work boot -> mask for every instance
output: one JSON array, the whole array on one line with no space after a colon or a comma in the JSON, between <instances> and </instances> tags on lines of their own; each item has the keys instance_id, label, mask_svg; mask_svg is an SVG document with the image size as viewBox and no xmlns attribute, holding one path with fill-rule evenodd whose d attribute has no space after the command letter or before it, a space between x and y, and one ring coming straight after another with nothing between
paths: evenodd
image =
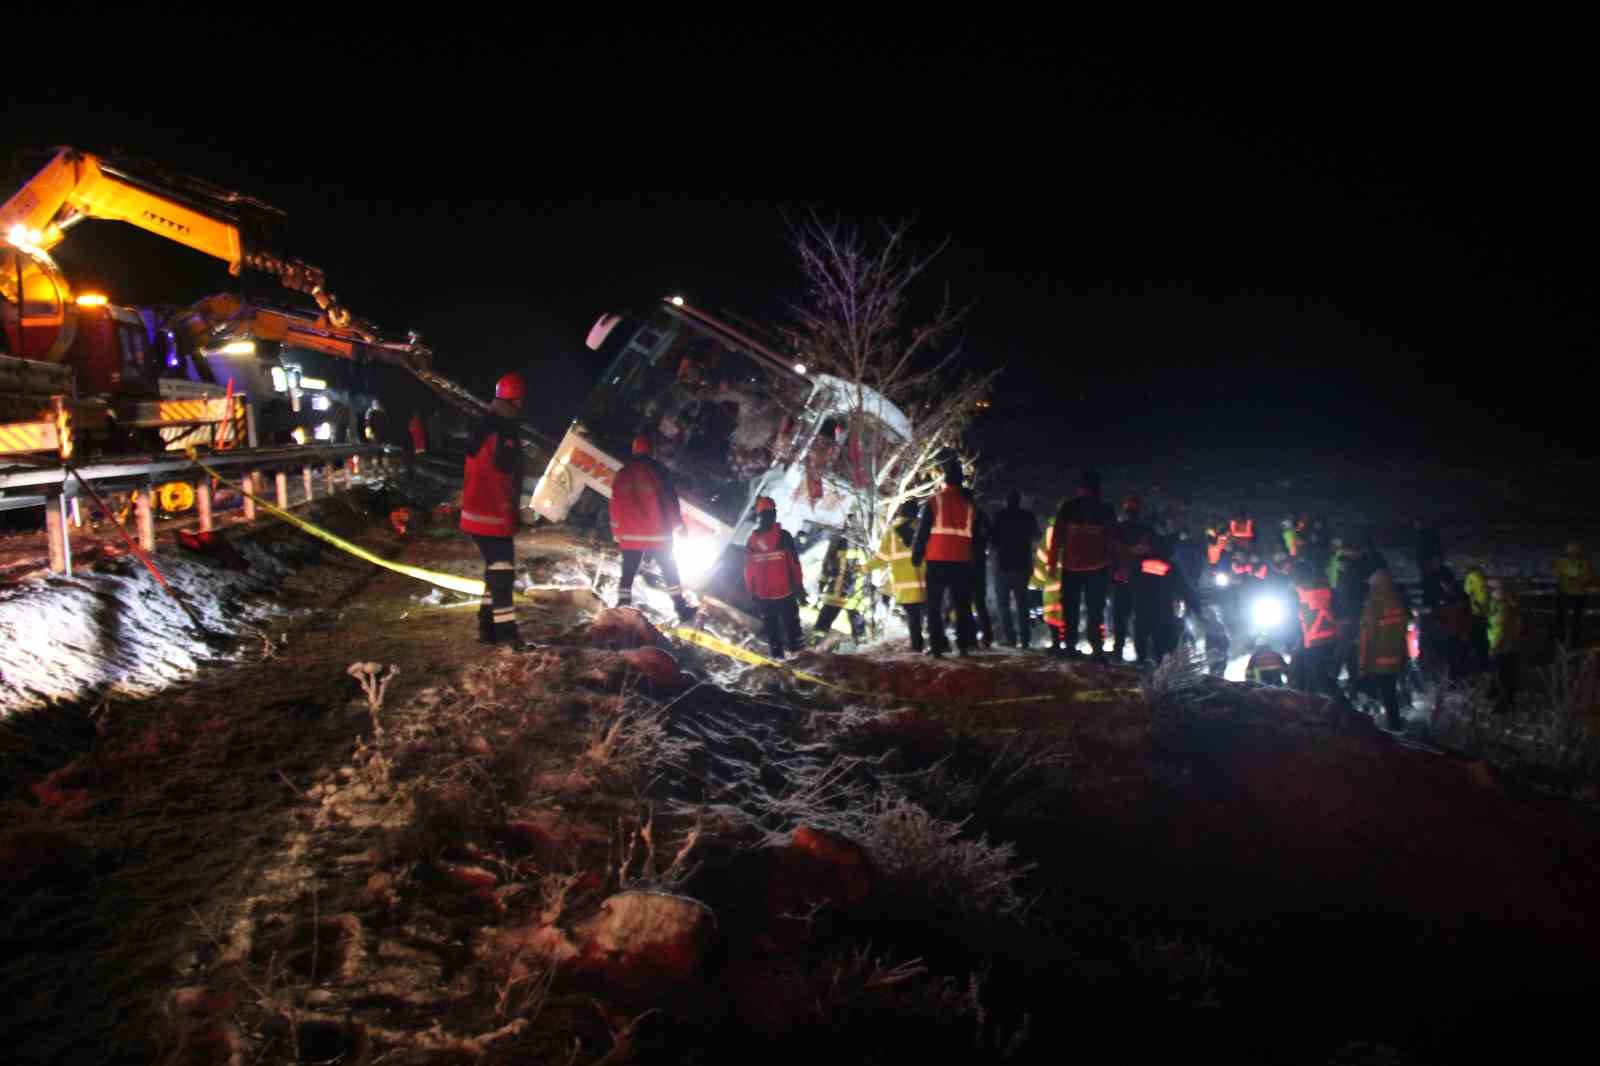
<instances>
[{"instance_id":1,"label":"work boot","mask_svg":"<svg viewBox=\"0 0 1600 1066\"><path fill-rule=\"evenodd\" d=\"M690 605L686 600L678 599L674 604L676 613L678 618L681 623L687 623L695 617L699 608Z\"/></svg>"},{"instance_id":2,"label":"work boot","mask_svg":"<svg viewBox=\"0 0 1600 1066\"><path fill-rule=\"evenodd\" d=\"M617 608L632 607L632 595L631 590L619 590L615 605Z\"/></svg>"},{"instance_id":3,"label":"work boot","mask_svg":"<svg viewBox=\"0 0 1600 1066\"><path fill-rule=\"evenodd\" d=\"M935 647L929 647L926 652L927 655L936 659L942 659L946 653L946 649Z\"/></svg>"}]
</instances>

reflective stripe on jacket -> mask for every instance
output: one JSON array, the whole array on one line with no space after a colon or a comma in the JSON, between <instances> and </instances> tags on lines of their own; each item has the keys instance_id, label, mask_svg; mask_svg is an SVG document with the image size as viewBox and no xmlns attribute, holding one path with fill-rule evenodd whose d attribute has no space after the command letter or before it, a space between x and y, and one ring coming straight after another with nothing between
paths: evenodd
<instances>
[{"instance_id":1,"label":"reflective stripe on jacket","mask_svg":"<svg viewBox=\"0 0 1600 1066\"><path fill-rule=\"evenodd\" d=\"M867 564L868 572L885 567L889 568L889 588L897 605L903 606L925 602L925 568L913 565L911 547L902 540L895 526L886 530L875 557ZM906 524L899 527L906 530L908 540L913 531Z\"/></svg>"},{"instance_id":2,"label":"reflective stripe on jacket","mask_svg":"<svg viewBox=\"0 0 1600 1066\"><path fill-rule=\"evenodd\" d=\"M610 505L610 519L613 538L622 550L670 550L674 531L682 522L677 496L666 469L650 457L638 456L621 468L614 477Z\"/></svg>"},{"instance_id":3,"label":"reflective stripe on jacket","mask_svg":"<svg viewBox=\"0 0 1600 1066\"><path fill-rule=\"evenodd\" d=\"M483 536L508 537L515 535L521 484L520 472L521 454L520 447L511 424L491 414L476 426L468 439L469 452L465 461L460 528L469 533ZM475 439L479 442L475 448L470 448Z\"/></svg>"},{"instance_id":4,"label":"reflective stripe on jacket","mask_svg":"<svg viewBox=\"0 0 1600 1066\"><path fill-rule=\"evenodd\" d=\"M1360 626L1359 649L1359 668L1362 675L1391 675L1400 673L1407 661L1407 631L1408 615L1392 585L1374 586L1363 609Z\"/></svg>"},{"instance_id":5,"label":"reflective stripe on jacket","mask_svg":"<svg viewBox=\"0 0 1600 1066\"><path fill-rule=\"evenodd\" d=\"M974 560L973 543L973 531L976 508L959 487L947 485L929 499L928 505L932 513L932 527L924 557L926 561L947 562L970 562Z\"/></svg>"},{"instance_id":6,"label":"reflective stripe on jacket","mask_svg":"<svg viewBox=\"0 0 1600 1066\"><path fill-rule=\"evenodd\" d=\"M1338 634L1338 628L1332 613L1332 589L1325 587L1297 589L1300 602L1300 620L1304 645L1308 648L1316 647L1335 639Z\"/></svg>"},{"instance_id":7,"label":"reflective stripe on jacket","mask_svg":"<svg viewBox=\"0 0 1600 1066\"><path fill-rule=\"evenodd\" d=\"M753 598L765 600L783 599L803 589L803 576L792 537L775 523L770 529L753 531L747 543L745 578L747 590Z\"/></svg>"},{"instance_id":8,"label":"reflective stripe on jacket","mask_svg":"<svg viewBox=\"0 0 1600 1066\"><path fill-rule=\"evenodd\" d=\"M820 597L823 605L839 607L851 611L861 610L864 605L860 580L865 557L859 549L848 547L831 554L824 563L821 579Z\"/></svg>"},{"instance_id":9,"label":"reflective stripe on jacket","mask_svg":"<svg viewBox=\"0 0 1600 1066\"><path fill-rule=\"evenodd\" d=\"M1034 564L1030 585L1042 590L1043 606L1043 616L1046 623L1059 629L1065 626L1062 598L1062 580L1059 572L1050 573L1050 558L1055 538L1056 520L1052 517L1047 523L1044 535L1041 539L1034 556Z\"/></svg>"}]
</instances>

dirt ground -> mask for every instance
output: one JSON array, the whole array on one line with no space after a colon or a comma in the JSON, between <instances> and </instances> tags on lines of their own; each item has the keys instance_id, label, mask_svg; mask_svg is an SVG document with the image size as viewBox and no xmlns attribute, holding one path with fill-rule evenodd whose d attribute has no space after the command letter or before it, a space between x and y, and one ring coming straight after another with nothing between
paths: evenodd
<instances>
[{"instance_id":1,"label":"dirt ground","mask_svg":"<svg viewBox=\"0 0 1600 1066\"><path fill-rule=\"evenodd\" d=\"M0 837L1 1037L17 1062L714 1062L755 1051L775 1061L885 1062L957 1054L964 1061L1058 1061L1066 1055L1225 1054L1239 1062L1454 1062L1481 1050L1537 1055L1580 1034L1600 955L1600 830L1591 811L1285 694L1215 682L1143 691L1135 670L992 654L941 664L906 655L812 656L801 665L842 687L828 690L676 642L665 666L654 635L586 591L615 567L581 540L549 528L521 538L523 634L542 648L521 656L477 646L472 610L409 579L315 550L252 598L254 634L155 695L44 711L39 752L7 763L5 833ZM420 565L473 573L477 556L442 518L402 546L379 523L360 539ZM643 897L709 906L710 930L682 903L673 939L626 941L604 923ZM398 667L375 712L349 668L359 662ZM707 629L739 641L737 626L708 610ZM645 615L668 616L652 594Z\"/></svg>"}]
</instances>

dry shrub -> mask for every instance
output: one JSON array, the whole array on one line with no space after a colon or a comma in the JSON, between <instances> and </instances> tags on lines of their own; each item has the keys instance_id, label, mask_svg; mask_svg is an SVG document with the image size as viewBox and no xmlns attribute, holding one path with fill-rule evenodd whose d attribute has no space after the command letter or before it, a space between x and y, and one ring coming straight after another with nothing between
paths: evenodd
<instances>
[{"instance_id":1,"label":"dry shrub","mask_svg":"<svg viewBox=\"0 0 1600 1066\"><path fill-rule=\"evenodd\" d=\"M1015 846L1009 842L991 843L981 833L976 839L963 836L966 823L943 820L902 796L880 795L867 807L852 816L854 832L846 833L868 850L890 890L902 896L922 896L946 908L986 915L1021 918L1028 904L1016 891L1016 882L1034 868L1034 864L1018 865Z\"/></svg>"},{"instance_id":2,"label":"dry shrub","mask_svg":"<svg viewBox=\"0 0 1600 1066\"><path fill-rule=\"evenodd\" d=\"M591 767L631 778L648 777L659 771L684 767L698 746L696 742L671 735L668 726L668 707L655 704L634 692L625 693L599 702L593 710L587 732L583 758Z\"/></svg>"},{"instance_id":3,"label":"dry shrub","mask_svg":"<svg viewBox=\"0 0 1600 1066\"><path fill-rule=\"evenodd\" d=\"M993 1024L981 1000L982 979L974 972L965 981L932 975L919 958L897 964L887 957L871 955L870 949L859 949L824 961L815 1002L822 1024L837 1036L849 1036L853 1047L857 1041L905 1053L908 1044L925 1049L937 1049L937 1058L943 1059L953 1049L965 1046L961 1061L1007 1061L1026 1043L1028 1018L1016 1029L1001 1033Z\"/></svg>"}]
</instances>

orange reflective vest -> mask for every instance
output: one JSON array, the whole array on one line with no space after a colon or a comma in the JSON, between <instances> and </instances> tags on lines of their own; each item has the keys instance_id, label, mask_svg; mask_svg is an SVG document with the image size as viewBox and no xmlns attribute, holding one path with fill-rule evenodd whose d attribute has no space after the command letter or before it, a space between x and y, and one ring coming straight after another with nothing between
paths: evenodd
<instances>
[{"instance_id":1,"label":"orange reflective vest","mask_svg":"<svg viewBox=\"0 0 1600 1066\"><path fill-rule=\"evenodd\" d=\"M925 561L944 562L973 562L973 530L976 508L958 487L947 485L928 501L932 512L932 526L924 557Z\"/></svg>"},{"instance_id":2,"label":"orange reflective vest","mask_svg":"<svg viewBox=\"0 0 1600 1066\"><path fill-rule=\"evenodd\" d=\"M1331 610L1333 590L1326 587L1298 589L1301 604L1300 619L1305 648L1317 647L1338 637L1338 629Z\"/></svg>"},{"instance_id":3,"label":"orange reflective vest","mask_svg":"<svg viewBox=\"0 0 1600 1066\"><path fill-rule=\"evenodd\" d=\"M1229 526L1229 534L1236 539L1254 540L1254 534L1253 519L1247 518L1241 519L1231 519Z\"/></svg>"},{"instance_id":4,"label":"orange reflective vest","mask_svg":"<svg viewBox=\"0 0 1600 1066\"><path fill-rule=\"evenodd\" d=\"M1146 575L1161 577L1167 576L1173 568L1170 563L1156 558L1146 558L1141 563L1140 568L1142 573Z\"/></svg>"}]
</instances>

